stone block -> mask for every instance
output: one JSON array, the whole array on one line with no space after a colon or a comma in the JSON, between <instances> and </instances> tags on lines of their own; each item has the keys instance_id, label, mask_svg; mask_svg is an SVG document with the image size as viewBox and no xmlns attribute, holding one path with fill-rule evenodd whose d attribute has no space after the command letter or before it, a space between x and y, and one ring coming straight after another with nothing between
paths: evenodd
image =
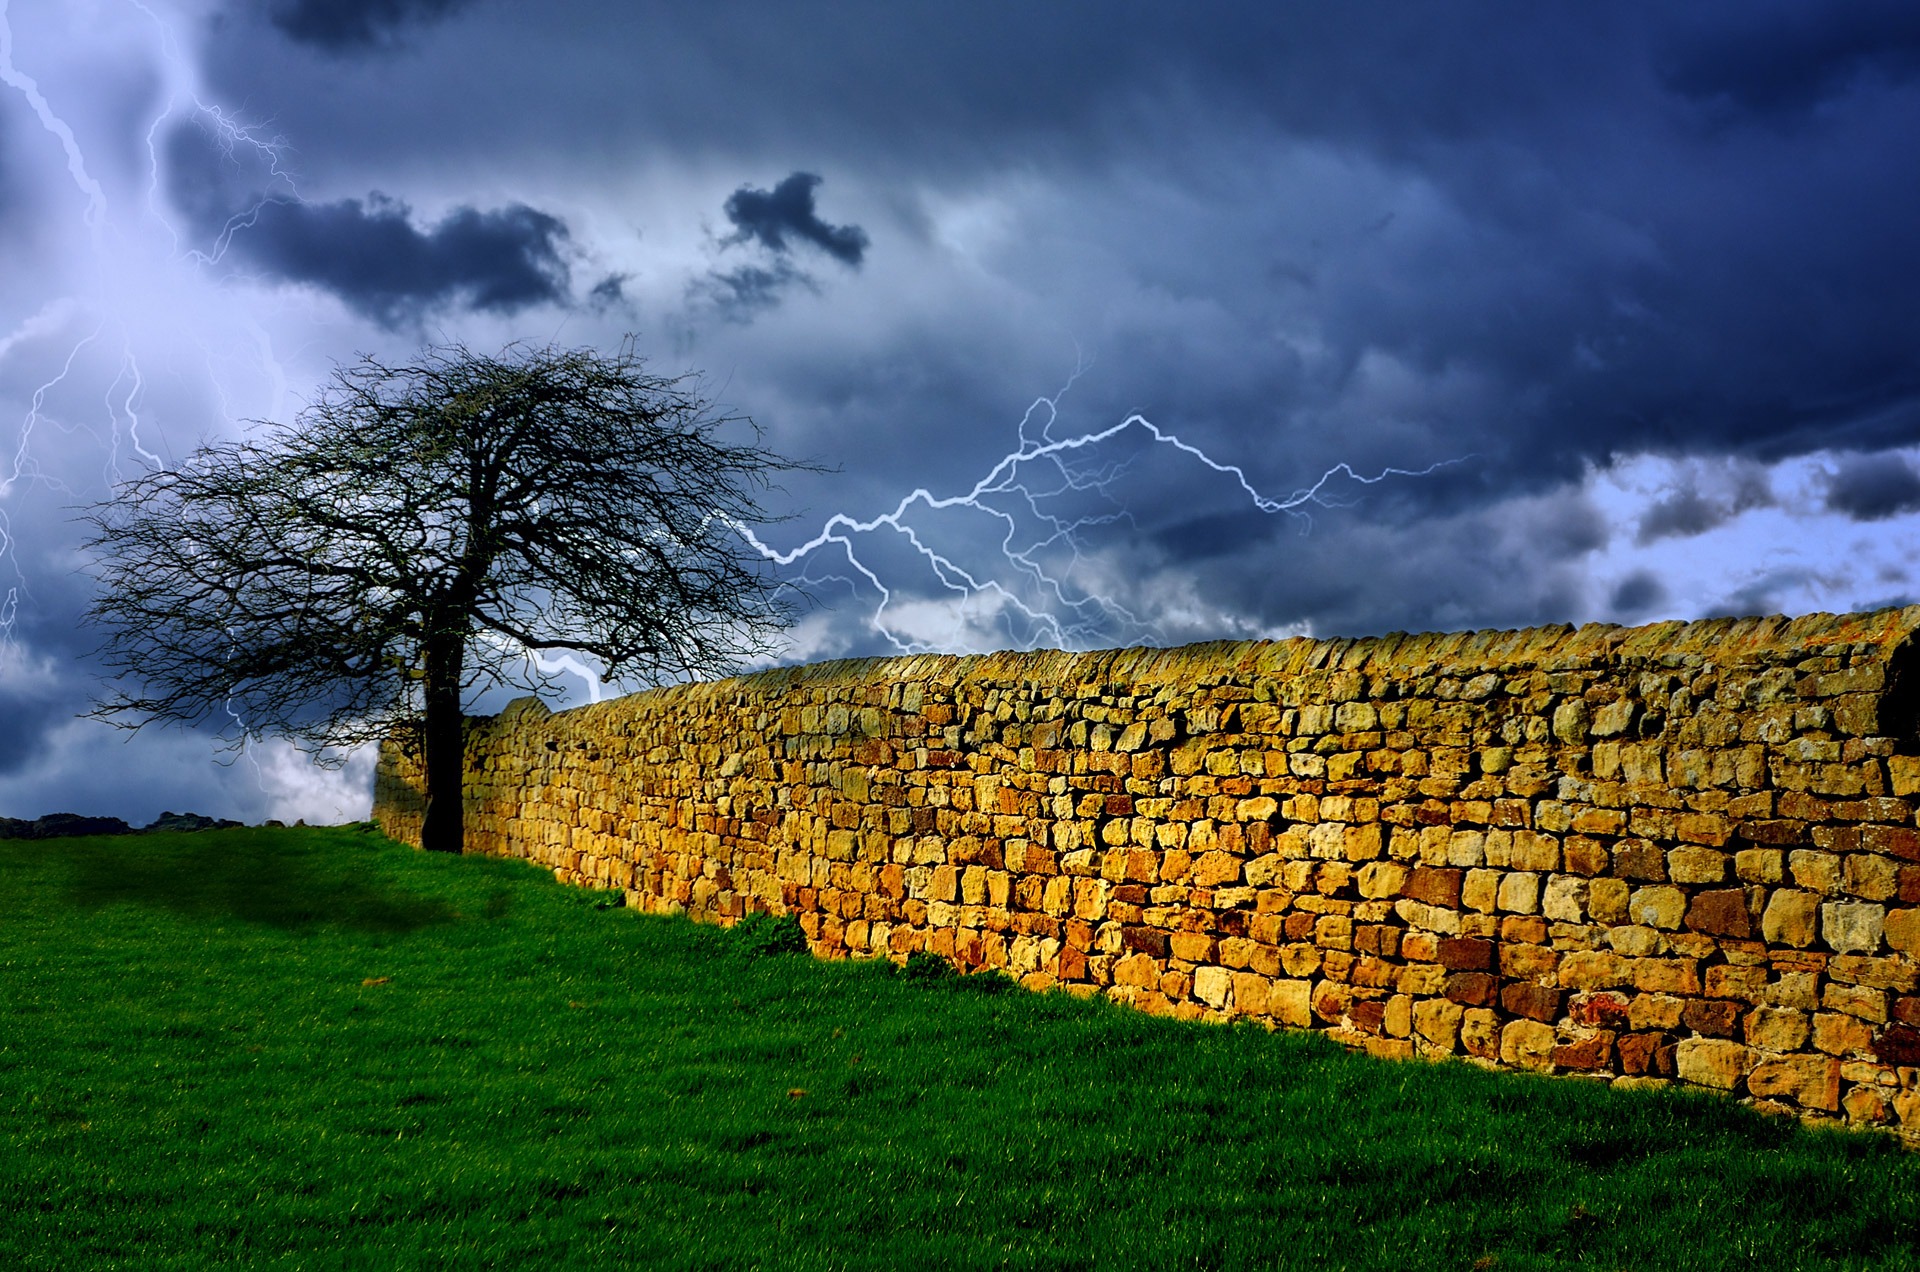
<instances>
[{"instance_id":1,"label":"stone block","mask_svg":"<svg viewBox=\"0 0 1920 1272\"><path fill-rule=\"evenodd\" d=\"M1666 856L1655 844L1643 839L1629 839L1620 841L1614 848L1614 875L1621 879L1645 882L1665 881L1666 876Z\"/></svg>"},{"instance_id":2,"label":"stone block","mask_svg":"<svg viewBox=\"0 0 1920 1272\"><path fill-rule=\"evenodd\" d=\"M1839 1104L1840 1061L1822 1056L1790 1056L1760 1060L1754 1065L1746 1080L1748 1093L1756 1098L1790 1100L1808 1109L1833 1111Z\"/></svg>"},{"instance_id":3,"label":"stone block","mask_svg":"<svg viewBox=\"0 0 1920 1272\"><path fill-rule=\"evenodd\" d=\"M1821 906L1821 936L1835 952L1872 953L1880 947L1887 907L1873 903L1829 902Z\"/></svg>"},{"instance_id":4,"label":"stone block","mask_svg":"<svg viewBox=\"0 0 1920 1272\"><path fill-rule=\"evenodd\" d=\"M1667 855L1668 879L1674 883L1691 884L1719 884L1726 878L1728 859L1726 854L1709 848L1689 846L1682 846L1669 851Z\"/></svg>"},{"instance_id":5,"label":"stone block","mask_svg":"<svg viewBox=\"0 0 1920 1272\"><path fill-rule=\"evenodd\" d=\"M1524 871L1512 871L1503 876L1499 885L1497 899L1498 908L1501 912L1528 915L1539 913L1540 874Z\"/></svg>"},{"instance_id":6,"label":"stone block","mask_svg":"<svg viewBox=\"0 0 1920 1272\"><path fill-rule=\"evenodd\" d=\"M1558 1040L1552 1026L1530 1019L1520 1019L1508 1022L1500 1031L1499 1056L1502 1062L1519 1068L1546 1071L1552 1069L1552 1055Z\"/></svg>"},{"instance_id":7,"label":"stone block","mask_svg":"<svg viewBox=\"0 0 1920 1272\"><path fill-rule=\"evenodd\" d=\"M1481 972L1456 972L1447 977L1443 992L1447 1000L1469 1007L1486 1007L1494 1002L1497 994L1498 981L1492 974Z\"/></svg>"},{"instance_id":8,"label":"stone block","mask_svg":"<svg viewBox=\"0 0 1920 1272\"><path fill-rule=\"evenodd\" d=\"M1912 960L1898 957L1875 957L1856 955L1836 955L1828 964L1828 974L1837 981L1905 992L1913 991L1920 982L1920 967L1916 967Z\"/></svg>"},{"instance_id":9,"label":"stone block","mask_svg":"<svg viewBox=\"0 0 1920 1272\"><path fill-rule=\"evenodd\" d=\"M1697 960L1686 958L1640 958L1632 961L1633 984L1645 992L1691 995L1701 993L1701 987Z\"/></svg>"},{"instance_id":10,"label":"stone block","mask_svg":"<svg viewBox=\"0 0 1920 1272\"><path fill-rule=\"evenodd\" d=\"M1746 939L1752 934L1745 890L1740 888L1705 891L1695 894L1687 910L1685 925L1690 930L1711 934Z\"/></svg>"},{"instance_id":11,"label":"stone block","mask_svg":"<svg viewBox=\"0 0 1920 1272\"><path fill-rule=\"evenodd\" d=\"M1737 1088L1745 1076L1749 1063L1750 1051L1742 1044L1726 1040L1695 1037L1681 1040L1677 1045L1675 1055L1676 1075L1683 1081L1716 1089L1732 1091Z\"/></svg>"},{"instance_id":12,"label":"stone block","mask_svg":"<svg viewBox=\"0 0 1920 1272\"><path fill-rule=\"evenodd\" d=\"M1607 928L1607 945L1611 945L1614 951L1631 959L1648 959L1672 951L1672 945L1658 928L1648 928L1636 921L1617 928Z\"/></svg>"},{"instance_id":13,"label":"stone block","mask_svg":"<svg viewBox=\"0 0 1920 1272\"><path fill-rule=\"evenodd\" d=\"M1876 1023L1886 1023L1889 1015L1889 996L1885 991L1867 986L1830 983L1822 990L1821 1005L1826 1011L1842 1013Z\"/></svg>"},{"instance_id":14,"label":"stone block","mask_svg":"<svg viewBox=\"0 0 1920 1272\"><path fill-rule=\"evenodd\" d=\"M1284 979L1273 982L1268 995L1268 1012L1273 1019L1283 1024L1298 1028L1307 1028L1312 1024L1311 985L1307 980Z\"/></svg>"},{"instance_id":15,"label":"stone block","mask_svg":"<svg viewBox=\"0 0 1920 1272\"><path fill-rule=\"evenodd\" d=\"M1627 918L1630 898L1630 886L1625 880L1613 878L1594 878L1589 881L1588 909L1591 920L1597 924L1609 925L1623 922Z\"/></svg>"},{"instance_id":16,"label":"stone block","mask_svg":"<svg viewBox=\"0 0 1920 1272\"><path fill-rule=\"evenodd\" d=\"M1547 879L1541 902L1541 913L1549 919L1566 923L1581 923L1587 919L1587 899L1590 885L1587 879L1572 875L1552 875Z\"/></svg>"},{"instance_id":17,"label":"stone block","mask_svg":"<svg viewBox=\"0 0 1920 1272\"><path fill-rule=\"evenodd\" d=\"M1690 1000L1682 1009L1682 1024L1702 1035L1733 1039L1740 1031L1741 1015L1739 1005L1727 1000Z\"/></svg>"},{"instance_id":18,"label":"stone block","mask_svg":"<svg viewBox=\"0 0 1920 1272\"><path fill-rule=\"evenodd\" d=\"M1816 933L1820 896L1817 892L1792 889L1778 889L1771 894L1762 915L1761 927L1763 940L1769 944L1805 948L1813 943Z\"/></svg>"},{"instance_id":19,"label":"stone block","mask_svg":"<svg viewBox=\"0 0 1920 1272\"><path fill-rule=\"evenodd\" d=\"M1799 1010L1758 1006L1746 1016L1744 1023L1745 1038L1750 1046L1773 1052L1796 1052L1806 1046L1811 1032L1809 1013Z\"/></svg>"},{"instance_id":20,"label":"stone block","mask_svg":"<svg viewBox=\"0 0 1920 1272\"><path fill-rule=\"evenodd\" d=\"M1669 931L1679 929L1687 909L1687 896L1679 888L1668 886L1651 886L1635 889L1629 898L1628 913L1635 923Z\"/></svg>"},{"instance_id":21,"label":"stone block","mask_svg":"<svg viewBox=\"0 0 1920 1272\"><path fill-rule=\"evenodd\" d=\"M1500 1052L1500 1024L1497 1012L1483 1008L1471 1008L1464 1012L1461 1023L1460 1036L1461 1045L1468 1055L1485 1060L1498 1059Z\"/></svg>"},{"instance_id":22,"label":"stone block","mask_svg":"<svg viewBox=\"0 0 1920 1272\"><path fill-rule=\"evenodd\" d=\"M1507 985L1499 992L1502 1008L1510 1014L1541 1022L1551 1022L1560 1018L1564 991L1535 984L1522 982Z\"/></svg>"},{"instance_id":23,"label":"stone block","mask_svg":"<svg viewBox=\"0 0 1920 1272\"><path fill-rule=\"evenodd\" d=\"M1633 1030L1670 1030L1678 1027L1687 1001L1677 996L1653 993L1641 993L1630 1001L1628 1023Z\"/></svg>"},{"instance_id":24,"label":"stone block","mask_svg":"<svg viewBox=\"0 0 1920 1272\"><path fill-rule=\"evenodd\" d=\"M1464 1010L1461 1005L1445 999L1425 999L1414 1003L1412 1009L1412 1024L1415 1032L1441 1050L1451 1052L1455 1047Z\"/></svg>"},{"instance_id":25,"label":"stone block","mask_svg":"<svg viewBox=\"0 0 1920 1272\"><path fill-rule=\"evenodd\" d=\"M1576 994L1568 1004L1568 1016L1575 1024L1615 1029L1625 1025L1629 1017L1629 1002L1625 995L1611 991Z\"/></svg>"},{"instance_id":26,"label":"stone block","mask_svg":"<svg viewBox=\"0 0 1920 1272\"><path fill-rule=\"evenodd\" d=\"M1218 1010L1225 1010L1233 1000L1233 976L1226 968L1218 966L1203 966L1195 970L1193 977L1193 993L1205 1004Z\"/></svg>"},{"instance_id":27,"label":"stone block","mask_svg":"<svg viewBox=\"0 0 1920 1272\"><path fill-rule=\"evenodd\" d=\"M1647 1074L1654 1070L1656 1053L1663 1048L1671 1046L1666 1035L1658 1032L1649 1032L1624 1035L1617 1038L1615 1044L1620 1060L1621 1072L1631 1078Z\"/></svg>"},{"instance_id":28,"label":"stone block","mask_svg":"<svg viewBox=\"0 0 1920 1272\"><path fill-rule=\"evenodd\" d=\"M1865 1056L1870 1054L1873 1032L1870 1024L1851 1015L1832 1012L1818 1012L1813 1017L1812 1042L1817 1051L1834 1056Z\"/></svg>"},{"instance_id":29,"label":"stone block","mask_svg":"<svg viewBox=\"0 0 1920 1272\"><path fill-rule=\"evenodd\" d=\"M1844 860L1841 883L1842 891L1850 896L1872 901L1884 901L1897 896L1899 890L1898 865L1894 860L1864 852L1849 854Z\"/></svg>"},{"instance_id":30,"label":"stone block","mask_svg":"<svg viewBox=\"0 0 1920 1272\"><path fill-rule=\"evenodd\" d=\"M1420 866L1413 869L1403 885L1402 895L1412 900L1436 907L1455 908L1460 905L1463 870L1429 866Z\"/></svg>"},{"instance_id":31,"label":"stone block","mask_svg":"<svg viewBox=\"0 0 1920 1272\"><path fill-rule=\"evenodd\" d=\"M1366 899L1385 899L1399 895L1410 873L1409 868L1401 863L1389 861L1371 861L1361 867L1356 876L1360 896Z\"/></svg>"},{"instance_id":32,"label":"stone block","mask_svg":"<svg viewBox=\"0 0 1920 1272\"><path fill-rule=\"evenodd\" d=\"M1883 936L1889 946L1900 952L1911 956L1920 957L1920 909L1898 909L1887 912L1883 922Z\"/></svg>"},{"instance_id":33,"label":"stone block","mask_svg":"<svg viewBox=\"0 0 1920 1272\"><path fill-rule=\"evenodd\" d=\"M1778 884L1785 878L1784 853L1778 849L1768 848L1757 848L1739 851L1734 854L1735 874L1743 881L1750 884L1767 885Z\"/></svg>"},{"instance_id":34,"label":"stone block","mask_svg":"<svg viewBox=\"0 0 1920 1272\"><path fill-rule=\"evenodd\" d=\"M1559 953L1547 946L1507 942L1500 947L1499 958L1501 974L1510 979L1537 981L1544 983L1551 981L1561 958Z\"/></svg>"},{"instance_id":35,"label":"stone block","mask_svg":"<svg viewBox=\"0 0 1920 1272\"><path fill-rule=\"evenodd\" d=\"M1574 951L1563 956L1558 971L1558 982L1563 987L1575 990L1607 989L1631 983L1633 962L1609 951Z\"/></svg>"},{"instance_id":36,"label":"stone block","mask_svg":"<svg viewBox=\"0 0 1920 1272\"><path fill-rule=\"evenodd\" d=\"M1498 894L1502 873L1496 869L1477 868L1466 870L1461 892L1461 905L1466 909L1480 913L1491 913L1497 908Z\"/></svg>"},{"instance_id":37,"label":"stone block","mask_svg":"<svg viewBox=\"0 0 1920 1272\"><path fill-rule=\"evenodd\" d=\"M1495 946L1492 941L1472 938L1445 938L1439 942L1436 960L1450 971L1490 971L1495 966Z\"/></svg>"},{"instance_id":38,"label":"stone block","mask_svg":"<svg viewBox=\"0 0 1920 1272\"><path fill-rule=\"evenodd\" d=\"M1840 892L1842 880L1841 859L1836 854L1814 850L1798 850L1789 854L1788 863L1789 871L1798 887L1830 896Z\"/></svg>"}]
</instances>

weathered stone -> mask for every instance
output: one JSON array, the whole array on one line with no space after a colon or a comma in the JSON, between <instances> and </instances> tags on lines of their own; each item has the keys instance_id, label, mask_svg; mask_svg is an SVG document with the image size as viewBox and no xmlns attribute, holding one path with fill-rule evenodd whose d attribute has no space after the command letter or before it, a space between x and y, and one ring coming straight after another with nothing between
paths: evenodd
<instances>
[{"instance_id":1,"label":"weathered stone","mask_svg":"<svg viewBox=\"0 0 1920 1272\"><path fill-rule=\"evenodd\" d=\"M1884 1023L1888 1018L1888 996L1885 991L1867 986L1837 984L1829 983L1822 991L1821 1006L1831 1012L1839 1012L1877 1023Z\"/></svg>"},{"instance_id":2,"label":"weathered stone","mask_svg":"<svg viewBox=\"0 0 1920 1272\"><path fill-rule=\"evenodd\" d=\"M1899 952L1920 958L1920 909L1896 909L1887 913L1883 922L1883 935L1888 945Z\"/></svg>"},{"instance_id":3,"label":"weathered stone","mask_svg":"<svg viewBox=\"0 0 1920 1272\"><path fill-rule=\"evenodd\" d=\"M1808 1109L1831 1111L1838 1106L1839 1080L1839 1061L1820 1056L1796 1056L1765 1059L1754 1065L1746 1080L1748 1093L1758 1098L1791 1100Z\"/></svg>"},{"instance_id":4,"label":"weathered stone","mask_svg":"<svg viewBox=\"0 0 1920 1272\"><path fill-rule=\"evenodd\" d=\"M1554 711L1552 719L1552 732L1554 737L1563 743L1580 744L1586 740L1591 716L1585 701L1576 698L1563 703Z\"/></svg>"},{"instance_id":5,"label":"weathered stone","mask_svg":"<svg viewBox=\"0 0 1920 1272\"><path fill-rule=\"evenodd\" d=\"M1812 944L1815 938L1820 900L1818 892L1780 889L1771 894L1762 916L1762 939L1771 944L1804 948Z\"/></svg>"},{"instance_id":6,"label":"weathered stone","mask_svg":"<svg viewBox=\"0 0 1920 1272\"><path fill-rule=\"evenodd\" d=\"M1451 971L1475 970L1482 971L1493 969L1495 960L1495 945L1492 941L1466 938L1445 938L1440 941L1436 960Z\"/></svg>"},{"instance_id":7,"label":"weathered stone","mask_svg":"<svg viewBox=\"0 0 1920 1272\"><path fill-rule=\"evenodd\" d=\"M1500 993L1501 1006L1510 1014L1544 1022L1551 1022L1559 1018L1564 994L1561 990L1530 983L1516 983L1505 986Z\"/></svg>"},{"instance_id":8,"label":"weathered stone","mask_svg":"<svg viewBox=\"0 0 1920 1272\"><path fill-rule=\"evenodd\" d=\"M1726 878L1728 861L1725 853L1702 847L1684 846L1671 850L1667 855L1668 878L1674 883L1693 884L1718 884Z\"/></svg>"},{"instance_id":9,"label":"weathered stone","mask_svg":"<svg viewBox=\"0 0 1920 1272\"><path fill-rule=\"evenodd\" d=\"M1500 1027L1497 1012L1482 1008L1471 1008L1463 1013L1460 1031L1460 1042L1467 1054L1477 1058L1490 1060L1498 1058L1500 1049Z\"/></svg>"},{"instance_id":10,"label":"weathered stone","mask_svg":"<svg viewBox=\"0 0 1920 1272\"><path fill-rule=\"evenodd\" d=\"M1671 1030L1679 1025L1687 1000L1676 996L1654 993L1642 993L1632 999L1629 1008L1629 1026L1635 1030Z\"/></svg>"},{"instance_id":11,"label":"weathered stone","mask_svg":"<svg viewBox=\"0 0 1920 1272\"><path fill-rule=\"evenodd\" d=\"M1462 885L1460 903L1466 909L1482 913L1491 913L1497 908L1500 884L1503 876L1499 870L1484 868L1467 869Z\"/></svg>"},{"instance_id":12,"label":"weathered stone","mask_svg":"<svg viewBox=\"0 0 1920 1272\"><path fill-rule=\"evenodd\" d=\"M1205 966L1195 969L1193 976L1195 996L1212 1008L1224 1010L1232 1000L1233 976L1226 968L1217 966Z\"/></svg>"},{"instance_id":13,"label":"weathered stone","mask_svg":"<svg viewBox=\"0 0 1920 1272\"><path fill-rule=\"evenodd\" d=\"M1500 1031L1499 1058L1505 1063L1526 1069L1549 1070L1552 1066L1552 1055L1557 1042L1555 1032L1551 1026L1529 1019L1509 1021Z\"/></svg>"},{"instance_id":14,"label":"weathered stone","mask_svg":"<svg viewBox=\"0 0 1920 1272\"><path fill-rule=\"evenodd\" d=\"M1674 930L1680 927L1687 908L1686 894L1674 886L1650 886L1636 889L1629 900L1628 913L1634 922L1664 930Z\"/></svg>"},{"instance_id":15,"label":"weathered stone","mask_svg":"<svg viewBox=\"0 0 1920 1272\"><path fill-rule=\"evenodd\" d=\"M1589 881L1588 910L1593 922L1606 925L1622 922L1627 918L1630 895L1630 886L1625 880L1610 878L1594 878Z\"/></svg>"},{"instance_id":16,"label":"weathered stone","mask_svg":"<svg viewBox=\"0 0 1920 1272\"><path fill-rule=\"evenodd\" d=\"M1799 850L1790 853L1788 861L1790 872L1798 887L1828 895L1837 894L1841 889L1841 863L1839 857L1831 853L1812 850Z\"/></svg>"},{"instance_id":17,"label":"weathered stone","mask_svg":"<svg viewBox=\"0 0 1920 1272\"><path fill-rule=\"evenodd\" d=\"M1695 894L1687 910L1684 926L1695 931L1744 939L1751 935L1751 924L1745 891L1739 888L1706 891Z\"/></svg>"},{"instance_id":18,"label":"weathered stone","mask_svg":"<svg viewBox=\"0 0 1920 1272\"><path fill-rule=\"evenodd\" d=\"M1632 964L1630 960L1608 951L1577 951L1564 956L1559 968L1558 977L1561 986L1570 989L1597 989L1610 988L1630 983L1632 978Z\"/></svg>"},{"instance_id":19,"label":"weathered stone","mask_svg":"<svg viewBox=\"0 0 1920 1272\"><path fill-rule=\"evenodd\" d=\"M1507 874L1501 879L1498 892L1498 908L1503 912L1527 915L1538 913L1540 876L1533 872L1515 871Z\"/></svg>"},{"instance_id":20,"label":"weathered stone","mask_svg":"<svg viewBox=\"0 0 1920 1272\"><path fill-rule=\"evenodd\" d=\"M1694 1000L1687 1002L1682 1012L1682 1024L1700 1034L1715 1037L1732 1038L1738 1034L1741 1016L1738 1004L1722 1000Z\"/></svg>"},{"instance_id":21,"label":"weathered stone","mask_svg":"<svg viewBox=\"0 0 1920 1272\"><path fill-rule=\"evenodd\" d=\"M1735 873L1743 882L1759 885L1778 884L1785 878L1784 855L1779 849L1745 849L1735 853Z\"/></svg>"},{"instance_id":22,"label":"weathered stone","mask_svg":"<svg viewBox=\"0 0 1920 1272\"><path fill-rule=\"evenodd\" d=\"M1748 1014L1745 1020L1745 1038L1750 1046L1773 1052L1792 1052L1802 1050L1810 1035L1809 1015L1803 1011L1782 1008L1758 1007Z\"/></svg>"},{"instance_id":23,"label":"weathered stone","mask_svg":"<svg viewBox=\"0 0 1920 1272\"><path fill-rule=\"evenodd\" d=\"M1887 907L1879 904L1834 902L1821 905L1821 935L1834 951L1845 952L1872 953L1880 947Z\"/></svg>"},{"instance_id":24,"label":"weathered stone","mask_svg":"<svg viewBox=\"0 0 1920 1272\"><path fill-rule=\"evenodd\" d=\"M1498 983L1497 978L1488 973L1476 972L1457 972L1447 977L1443 993L1448 1000L1465 1006L1484 1007L1495 1001Z\"/></svg>"},{"instance_id":25,"label":"weathered stone","mask_svg":"<svg viewBox=\"0 0 1920 1272\"><path fill-rule=\"evenodd\" d=\"M1580 923L1586 920L1586 903L1589 891L1589 882L1586 878L1570 875L1553 875L1547 879L1541 902L1541 913L1549 919L1567 923Z\"/></svg>"},{"instance_id":26,"label":"weathered stone","mask_svg":"<svg viewBox=\"0 0 1920 1272\"><path fill-rule=\"evenodd\" d=\"M1357 873L1357 882L1360 895L1368 899L1381 899L1398 895L1410 874L1409 868L1401 863L1389 861L1372 861L1362 866Z\"/></svg>"},{"instance_id":27,"label":"weathered stone","mask_svg":"<svg viewBox=\"0 0 1920 1272\"><path fill-rule=\"evenodd\" d=\"M1280 979L1272 984L1268 997L1268 1012L1275 1021L1297 1028L1306 1028L1312 1023L1311 985L1308 981L1297 979Z\"/></svg>"},{"instance_id":28,"label":"weathered stone","mask_svg":"<svg viewBox=\"0 0 1920 1272\"><path fill-rule=\"evenodd\" d=\"M1842 889L1847 895L1871 901L1885 901L1897 896L1899 889L1897 864L1888 858L1864 852L1849 854L1845 859L1842 871Z\"/></svg>"},{"instance_id":29,"label":"weathered stone","mask_svg":"<svg viewBox=\"0 0 1920 1272\"><path fill-rule=\"evenodd\" d=\"M1682 1080L1722 1090L1732 1090L1738 1087L1746 1073L1750 1054L1746 1046L1736 1042L1704 1038L1686 1038L1678 1043L1675 1055L1676 1073Z\"/></svg>"},{"instance_id":30,"label":"weathered stone","mask_svg":"<svg viewBox=\"0 0 1920 1272\"><path fill-rule=\"evenodd\" d=\"M1413 900L1438 907L1454 907L1459 905L1463 870L1420 866L1411 871L1403 886L1402 895Z\"/></svg>"}]
</instances>

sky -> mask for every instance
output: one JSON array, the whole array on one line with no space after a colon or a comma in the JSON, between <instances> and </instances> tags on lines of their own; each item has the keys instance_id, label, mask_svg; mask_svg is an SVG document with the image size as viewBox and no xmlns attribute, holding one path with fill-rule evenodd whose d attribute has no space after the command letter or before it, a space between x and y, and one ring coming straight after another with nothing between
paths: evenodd
<instances>
[{"instance_id":1,"label":"sky","mask_svg":"<svg viewBox=\"0 0 1920 1272\"><path fill-rule=\"evenodd\" d=\"M301 412L341 363L447 344L616 348L630 334L658 373L690 374L718 413L752 418L771 447L822 469L789 478L753 539L809 598L781 662L918 650L1078 647L1871 609L1920 599L1920 11L1898 0L1602 4L980 3L563 0L0 0L0 816L76 811L146 823L164 810L335 823L367 814L371 756L328 770L271 738L224 752L214 729L122 729L82 716L101 687L82 511L130 477ZM571 676L562 704L620 691Z\"/></svg>"}]
</instances>

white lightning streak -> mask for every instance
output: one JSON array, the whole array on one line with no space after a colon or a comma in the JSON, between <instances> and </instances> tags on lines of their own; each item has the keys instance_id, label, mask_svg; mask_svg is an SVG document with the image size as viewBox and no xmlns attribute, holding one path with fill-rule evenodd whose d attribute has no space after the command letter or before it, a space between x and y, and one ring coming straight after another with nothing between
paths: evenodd
<instances>
[{"instance_id":1,"label":"white lightning streak","mask_svg":"<svg viewBox=\"0 0 1920 1272\"><path fill-rule=\"evenodd\" d=\"M843 551L849 564L881 597L869 621L873 630L899 653L971 652L957 639L931 643L903 636L887 618L895 596L876 568L860 558L854 537L884 530L897 534L923 560L940 586L963 600L985 599L997 612L1012 611L1028 624L1029 636L1008 633L1028 648L1042 639L1060 648L1083 648L1118 631L1128 638L1152 638L1155 629L1117 601L1090 592L1075 596L1068 576L1081 555L1081 531L1129 518L1125 510L1066 518L1046 512L1042 502L1069 491L1105 491L1125 462L1078 469L1067 462L1133 429L1215 472L1232 478L1256 511L1308 519L1308 505L1337 506L1327 489L1337 478L1371 486L1392 477L1420 477L1458 460L1446 460L1418 469L1387 467L1369 476L1342 462L1326 470L1317 480L1283 497L1270 496L1257 488L1240 465L1221 461L1136 412L1102 430L1061 438L1053 437L1060 394L1035 400L1021 420L1016 449L1002 457L964 493L940 496L918 486L888 511L863 520L842 512L831 515L812 538L786 552L768 545L750 527L734 524L734 531L765 558L782 567L801 565L830 545ZM999 553L1039 596L1031 602L995 578L980 576L928 542L908 518L917 509L932 512L960 509L987 514L1005 526ZM988 501L996 496L1012 496L1048 532L1022 547L1016 543L1020 523L1014 514ZM1048 488L1034 489L1022 469L1043 462L1053 470ZM1066 549L1071 556L1066 570L1053 571L1038 559L1041 552ZM1048 417L1035 438L1027 436L1028 423L1044 408Z\"/></svg>"},{"instance_id":2,"label":"white lightning streak","mask_svg":"<svg viewBox=\"0 0 1920 1272\"><path fill-rule=\"evenodd\" d=\"M103 188L90 174L78 143L70 127L54 112L34 79L18 70L13 61L12 31L8 14L8 0L0 0L0 82L16 89L24 96L43 126L59 140L66 155L67 168L75 183L89 200L83 221L97 235L106 217L107 201Z\"/></svg>"}]
</instances>

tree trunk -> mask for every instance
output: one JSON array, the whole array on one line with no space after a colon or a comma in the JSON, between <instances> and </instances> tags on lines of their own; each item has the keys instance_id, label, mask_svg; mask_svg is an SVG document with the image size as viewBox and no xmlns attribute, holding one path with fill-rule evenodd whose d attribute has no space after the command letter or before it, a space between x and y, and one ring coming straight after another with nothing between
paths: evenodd
<instances>
[{"instance_id":1,"label":"tree trunk","mask_svg":"<svg viewBox=\"0 0 1920 1272\"><path fill-rule=\"evenodd\" d=\"M422 743L426 793L420 846L427 851L463 853L464 718L460 701L464 643L456 640L431 643L424 652L425 694Z\"/></svg>"}]
</instances>

